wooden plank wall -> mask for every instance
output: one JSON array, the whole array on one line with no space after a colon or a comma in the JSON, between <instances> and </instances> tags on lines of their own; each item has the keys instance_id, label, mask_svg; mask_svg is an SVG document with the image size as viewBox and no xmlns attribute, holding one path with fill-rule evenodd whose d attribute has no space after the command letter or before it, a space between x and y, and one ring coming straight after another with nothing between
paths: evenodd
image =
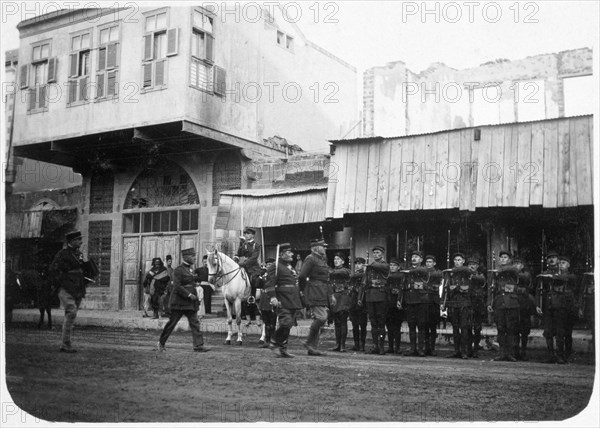
<instances>
[{"instance_id":1,"label":"wooden plank wall","mask_svg":"<svg viewBox=\"0 0 600 428\"><path fill-rule=\"evenodd\" d=\"M350 141L338 144L332 161L338 165L338 181L335 191L334 213L338 218L347 213L358 213L457 208L473 211L477 208L494 207L525 207L536 205L551 208L593 204L592 174L593 168L593 145L592 115L524 123L517 123L456 130L426 135L389 138L380 141L354 142ZM480 139L475 141L475 129L480 129Z\"/></svg>"}]
</instances>

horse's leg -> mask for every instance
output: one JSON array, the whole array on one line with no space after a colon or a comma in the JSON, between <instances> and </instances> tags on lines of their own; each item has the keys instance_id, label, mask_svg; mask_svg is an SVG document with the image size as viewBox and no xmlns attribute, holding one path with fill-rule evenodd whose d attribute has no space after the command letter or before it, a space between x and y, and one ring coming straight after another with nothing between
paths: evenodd
<instances>
[{"instance_id":1,"label":"horse's leg","mask_svg":"<svg viewBox=\"0 0 600 428\"><path fill-rule=\"evenodd\" d=\"M231 304L226 297L224 300L227 312L227 318L228 330L227 337L225 341L226 346L231 344L232 332L232 313Z\"/></svg>"},{"instance_id":2,"label":"horse's leg","mask_svg":"<svg viewBox=\"0 0 600 428\"><path fill-rule=\"evenodd\" d=\"M237 297L234 303L236 315L237 333L237 344L240 345L242 344L242 338L243 334L241 328L241 299Z\"/></svg>"}]
</instances>

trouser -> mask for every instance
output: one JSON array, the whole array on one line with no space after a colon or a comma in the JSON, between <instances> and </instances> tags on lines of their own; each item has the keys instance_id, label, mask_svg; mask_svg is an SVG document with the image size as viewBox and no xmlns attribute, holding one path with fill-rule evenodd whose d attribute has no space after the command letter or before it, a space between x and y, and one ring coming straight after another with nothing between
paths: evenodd
<instances>
[{"instance_id":1,"label":"trouser","mask_svg":"<svg viewBox=\"0 0 600 428\"><path fill-rule=\"evenodd\" d=\"M380 301L378 302L367 302L367 310L371 327L372 337L374 346L377 350L384 346L385 334L385 323L389 305L387 301Z\"/></svg>"},{"instance_id":2,"label":"trouser","mask_svg":"<svg viewBox=\"0 0 600 428\"><path fill-rule=\"evenodd\" d=\"M478 298L473 306L472 334L472 338L473 346L476 352L480 344L482 336L481 334L483 326L483 322L487 321L488 315L487 308L485 302Z\"/></svg>"},{"instance_id":3,"label":"trouser","mask_svg":"<svg viewBox=\"0 0 600 428\"><path fill-rule=\"evenodd\" d=\"M261 313L261 318L263 322L265 329L265 343L269 343L275 332L277 320L277 314L272 310L262 310Z\"/></svg>"},{"instance_id":4,"label":"trouser","mask_svg":"<svg viewBox=\"0 0 600 428\"><path fill-rule=\"evenodd\" d=\"M143 297L143 308L144 312L148 312L151 308L151 295L148 293L144 292Z\"/></svg>"},{"instance_id":5,"label":"trouser","mask_svg":"<svg viewBox=\"0 0 600 428\"><path fill-rule=\"evenodd\" d=\"M353 338L356 349L357 348L364 350L364 346L366 341L366 336L367 332L366 329L368 322L368 314L364 308L361 307L350 310L349 317L352 324Z\"/></svg>"},{"instance_id":6,"label":"trouser","mask_svg":"<svg viewBox=\"0 0 600 428\"><path fill-rule=\"evenodd\" d=\"M329 310L327 306L310 306L309 308L312 320L306 344L315 348L319 345L320 333L321 329L325 324L327 322Z\"/></svg>"},{"instance_id":7,"label":"trouser","mask_svg":"<svg viewBox=\"0 0 600 428\"><path fill-rule=\"evenodd\" d=\"M279 323L279 326L271 339L271 342L274 346L279 347L286 349L288 344L288 340L291 328L294 324L297 310L295 309L277 308L277 319Z\"/></svg>"},{"instance_id":8,"label":"trouser","mask_svg":"<svg viewBox=\"0 0 600 428\"><path fill-rule=\"evenodd\" d=\"M544 315L544 332L543 334L546 339L552 341L554 336L556 339L556 346L558 354L561 358L564 358L565 350L565 339L568 329L568 310L565 308L549 308Z\"/></svg>"},{"instance_id":9,"label":"trouser","mask_svg":"<svg viewBox=\"0 0 600 428\"><path fill-rule=\"evenodd\" d=\"M513 356L514 348L514 340L518 333L519 321L519 308L502 308L494 311L494 315L498 337L497 337L501 355L506 357Z\"/></svg>"},{"instance_id":10,"label":"trouser","mask_svg":"<svg viewBox=\"0 0 600 428\"><path fill-rule=\"evenodd\" d=\"M425 341L429 327L429 303L417 303L415 304L406 304L406 316L409 329L409 338L411 346L411 351L416 352L418 343L418 351L424 351Z\"/></svg>"},{"instance_id":11,"label":"trouser","mask_svg":"<svg viewBox=\"0 0 600 428\"><path fill-rule=\"evenodd\" d=\"M169 320L163 330L159 340L160 344L164 346L179 321L183 316L187 317L192 335L193 339L193 347L196 348L204 345L202 332L200 330L200 322L196 310L185 310L171 309L171 312Z\"/></svg>"},{"instance_id":12,"label":"trouser","mask_svg":"<svg viewBox=\"0 0 600 428\"><path fill-rule=\"evenodd\" d=\"M335 329L336 345L337 348L344 349L348 331L347 321L348 321L349 311L341 311L339 312L333 313L333 317Z\"/></svg>"},{"instance_id":13,"label":"trouser","mask_svg":"<svg viewBox=\"0 0 600 428\"><path fill-rule=\"evenodd\" d=\"M48 317L48 325L50 329L52 327L51 308L50 304L46 305L48 306L41 306L37 309L39 309L40 316L38 324L38 328L42 326L44 322L45 313L47 313Z\"/></svg>"},{"instance_id":14,"label":"trouser","mask_svg":"<svg viewBox=\"0 0 600 428\"><path fill-rule=\"evenodd\" d=\"M212 296L213 290L210 286L210 285L205 284L201 284L201 286L204 292L204 297L205 313L207 314L211 314L212 312Z\"/></svg>"},{"instance_id":15,"label":"trouser","mask_svg":"<svg viewBox=\"0 0 600 428\"><path fill-rule=\"evenodd\" d=\"M74 323L82 299L80 298L75 299L74 297L62 288L60 288L59 291L58 296L65 311L65 314L62 329L62 346L67 347L71 347L71 337Z\"/></svg>"},{"instance_id":16,"label":"trouser","mask_svg":"<svg viewBox=\"0 0 600 428\"><path fill-rule=\"evenodd\" d=\"M452 325L454 346L455 353L460 353L464 355L467 355L472 352L472 341L471 337L472 333L472 327L473 311L471 306L463 306L461 307L454 307L448 308L448 317Z\"/></svg>"},{"instance_id":17,"label":"trouser","mask_svg":"<svg viewBox=\"0 0 600 428\"><path fill-rule=\"evenodd\" d=\"M396 307L391 306L388 310L386 321L386 324L388 336L388 352L399 352L401 340L401 327L404 315L404 311L399 309Z\"/></svg>"},{"instance_id":18,"label":"trouser","mask_svg":"<svg viewBox=\"0 0 600 428\"><path fill-rule=\"evenodd\" d=\"M426 351L433 353L435 350L435 345L437 338L437 330L440 319L440 307L439 303L432 302L428 304L429 312L429 326L427 330Z\"/></svg>"}]
</instances>

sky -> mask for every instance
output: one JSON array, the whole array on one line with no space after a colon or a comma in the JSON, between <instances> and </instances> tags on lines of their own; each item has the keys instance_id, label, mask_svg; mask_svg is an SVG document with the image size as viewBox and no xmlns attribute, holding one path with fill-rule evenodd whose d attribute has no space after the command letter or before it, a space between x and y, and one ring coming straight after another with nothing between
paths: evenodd
<instances>
[{"instance_id":1,"label":"sky","mask_svg":"<svg viewBox=\"0 0 600 428\"><path fill-rule=\"evenodd\" d=\"M534 55L584 47L598 47L599 6L597 1L501 1L497 2L481 1L432 2L410 1L308 1L304 2L278 2L288 13L290 20L296 22L310 40L355 66L360 74L367 68L401 60L413 71L418 73L437 61L457 69L473 67L500 58L512 60ZM163 2L79 2L75 1L57 2L20 2L2 1L2 51L19 47L16 25L20 20L64 8L124 5L136 4L140 7L161 4ZM243 18L245 9L249 15L253 8L246 2L229 2L238 4ZM202 4L201 1L173 3L181 5ZM252 2L272 7L276 2Z\"/></svg>"}]
</instances>

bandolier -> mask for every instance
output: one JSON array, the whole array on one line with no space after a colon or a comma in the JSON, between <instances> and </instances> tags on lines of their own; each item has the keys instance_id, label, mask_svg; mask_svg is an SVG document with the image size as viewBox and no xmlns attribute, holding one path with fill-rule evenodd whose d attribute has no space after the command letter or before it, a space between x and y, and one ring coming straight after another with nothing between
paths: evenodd
<instances>
[{"instance_id":1,"label":"bandolier","mask_svg":"<svg viewBox=\"0 0 600 428\"><path fill-rule=\"evenodd\" d=\"M427 334L426 332L429 327L429 294L427 289L427 285L429 281L429 271L424 267L420 266L409 270L405 277L401 302L402 307L406 308L406 316L409 329L410 349L403 355L425 357L424 347Z\"/></svg>"},{"instance_id":2,"label":"bandolier","mask_svg":"<svg viewBox=\"0 0 600 428\"><path fill-rule=\"evenodd\" d=\"M352 351L365 351L366 334L367 334L366 328L368 321L368 315L364 303L361 305L358 304L358 298L365 270L364 271L365 259L361 258L356 258L355 261L356 271L350 276L350 289L351 307L349 315L352 324L354 344Z\"/></svg>"},{"instance_id":3,"label":"bandolier","mask_svg":"<svg viewBox=\"0 0 600 428\"><path fill-rule=\"evenodd\" d=\"M428 355L436 356L435 345L437 338L437 329L440 317L440 304L441 300L440 295L440 289L442 278L442 272L435 268L436 260L434 256L429 255L425 257L425 261L429 275L429 280L427 284L429 316L429 327L426 329L427 335L425 346L425 354Z\"/></svg>"},{"instance_id":4,"label":"bandolier","mask_svg":"<svg viewBox=\"0 0 600 428\"><path fill-rule=\"evenodd\" d=\"M400 266L399 260L393 257L390 261L390 273L388 279L388 284L390 289L391 301L386 320L386 324L388 336L388 348L387 353L391 353L400 354L401 336L401 327L404 315L404 311L393 304L401 299L399 299L402 292L402 288L405 274L397 270Z\"/></svg>"},{"instance_id":5,"label":"bandolier","mask_svg":"<svg viewBox=\"0 0 600 428\"><path fill-rule=\"evenodd\" d=\"M471 337L473 312L472 303L472 290L470 278L471 274L470 270L466 267L462 266L458 266L448 270L443 271L444 277L444 285L442 299L442 308L448 308L448 317L452 325L454 346L454 353L448 356L448 358L460 358L467 359L471 351L471 347L472 341ZM464 263L464 256L459 253L454 255L453 259L460 257Z\"/></svg>"}]
</instances>

